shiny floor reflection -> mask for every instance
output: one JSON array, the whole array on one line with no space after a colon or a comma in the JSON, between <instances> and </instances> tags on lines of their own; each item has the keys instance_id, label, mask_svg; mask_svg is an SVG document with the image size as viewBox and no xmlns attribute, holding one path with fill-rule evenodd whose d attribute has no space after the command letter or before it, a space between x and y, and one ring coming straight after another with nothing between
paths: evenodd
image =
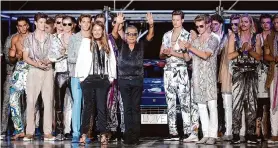
<instances>
[{"instance_id":1,"label":"shiny floor reflection","mask_svg":"<svg viewBox=\"0 0 278 148\"><path fill-rule=\"evenodd\" d=\"M144 148L148 147L155 148L268 148L266 147L278 148L278 144L274 145L268 145L266 142L258 144L240 144L232 145L227 142L221 142L214 145L197 145L194 143L182 143L178 141L163 141L159 139L161 138L142 138L139 145L133 146L126 145L121 142L112 142L107 145L101 146L100 143L95 142L84 146L82 146L76 143L77 144L72 144L71 141L63 141L59 142L55 141L47 141L37 140L29 142L23 141L22 140L16 141L1 141L0 143L1 147L22 148L76 148L80 147L84 148L88 147L115 148L129 148L133 147L140 148Z\"/></svg>"}]
</instances>

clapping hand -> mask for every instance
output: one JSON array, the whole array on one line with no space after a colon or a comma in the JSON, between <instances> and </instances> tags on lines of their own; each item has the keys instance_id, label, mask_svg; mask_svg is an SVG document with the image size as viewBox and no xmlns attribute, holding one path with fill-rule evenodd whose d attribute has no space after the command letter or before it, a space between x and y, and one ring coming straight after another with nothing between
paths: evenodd
<instances>
[{"instance_id":1,"label":"clapping hand","mask_svg":"<svg viewBox=\"0 0 278 148\"><path fill-rule=\"evenodd\" d=\"M195 40L198 36L198 35L194 30L190 30L190 34L191 40Z\"/></svg>"},{"instance_id":2,"label":"clapping hand","mask_svg":"<svg viewBox=\"0 0 278 148\"><path fill-rule=\"evenodd\" d=\"M191 43L190 43L186 41L184 43L185 49L186 47L189 51L192 46Z\"/></svg>"},{"instance_id":3,"label":"clapping hand","mask_svg":"<svg viewBox=\"0 0 278 148\"><path fill-rule=\"evenodd\" d=\"M167 48L163 50L163 54L169 56L170 54L170 48Z\"/></svg>"},{"instance_id":4,"label":"clapping hand","mask_svg":"<svg viewBox=\"0 0 278 148\"><path fill-rule=\"evenodd\" d=\"M185 41L179 40L178 39L178 44L181 49L185 49Z\"/></svg>"},{"instance_id":5,"label":"clapping hand","mask_svg":"<svg viewBox=\"0 0 278 148\"><path fill-rule=\"evenodd\" d=\"M248 52L252 50L253 49L251 45L252 44L250 44L247 42L245 42L242 46L242 47L244 50L242 51L248 51Z\"/></svg>"},{"instance_id":6,"label":"clapping hand","mask_svg":"<svg viewBox=\"0 0 278 148\"><path fill-rule=\"evenodd\" d=\"M48 67L43 63L44 62L39 61L36 63L36 67L41 69L44 70Z\"/></svg>"}]
</instances>

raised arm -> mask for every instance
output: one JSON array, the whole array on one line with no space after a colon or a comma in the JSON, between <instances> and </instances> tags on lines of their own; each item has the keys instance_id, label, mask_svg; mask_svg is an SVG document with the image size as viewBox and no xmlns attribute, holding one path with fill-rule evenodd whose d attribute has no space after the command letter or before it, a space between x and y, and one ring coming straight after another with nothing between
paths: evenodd
<instances>
[{"instance_id":1,"label":"raised arm","mask_svg":"<svg viewBox=\"0 0 278 148\"><path fill-rule=\"evenodd\" d=\"M124 21L124 17L122 13L118 13L116 19L116 23L112 31L112 36L116 39L118 39L119 35L119 32L118 34L120 23L121 25Z\"/></svg>"},{"instance_id":2,"label":"raised arm","mask_svg":"<svg viewBox=\"0 0 278 148\"><path fill-rule=\"evenodd\" d=\"M151 41L154 36L154 21L151 13L147 13L146 16L147 21L149 25L149 29L148 34L146 37L147 40L150 41Z\"/></svg>"}]
</instances>

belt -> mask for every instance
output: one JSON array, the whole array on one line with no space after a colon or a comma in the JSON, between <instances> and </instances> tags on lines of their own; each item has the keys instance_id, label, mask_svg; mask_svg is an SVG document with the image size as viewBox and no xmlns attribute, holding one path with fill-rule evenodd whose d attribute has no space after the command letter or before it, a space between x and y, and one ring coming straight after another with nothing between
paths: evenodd
<instances>
[{"instance_id":1,"label":"belt","mask_svg":"<svg viewBox=\"0 0 278 148\"><path fill-rule=\"evenodd\" d=\"M167 67L179 67L184 66L182 67L187 67L187 64L185 63L172 63L170 64L166 64Z\"/></svg>"}]
</instances>

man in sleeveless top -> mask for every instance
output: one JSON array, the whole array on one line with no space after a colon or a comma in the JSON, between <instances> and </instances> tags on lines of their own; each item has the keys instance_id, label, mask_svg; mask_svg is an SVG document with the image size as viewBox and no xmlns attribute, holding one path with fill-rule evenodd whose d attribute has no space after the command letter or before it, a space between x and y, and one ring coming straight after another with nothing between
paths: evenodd
<instances>
[{"instance_id":1,"label":"man in sleeveless top","mask_svg":"<svg viewBox=\"0 0 278 148\"><path fill-rule=\"evenodd\" d=\"M257 120L257 125L258 123L256 130L257 136L263 138L263 137L267 138L268 132L269 119L268 121L269 114L269 91L265 86L267 75L267 71L268 67L267 66L265 61L264 63L264 60L263 55L262 57L258 73L259 78L258 79L258 101ZM264 53L264 41L266 38L271 32L272 27L271 16L270 14L262 14L260 17L261 28L264 30L259 34L258 35L261 41L262 53ZM262 133L261 135L261 131L262 129Z\"/></svg>"},{"instance_id":2,"label":"man in sleeveless top","mask_svg":"<svg viewBox=\"0 0 278 148\"><path fill-rule=\"evenodd\" d=\"M269 66L267 78L266 83L266 87L270 89L270 111L271 131L271 139L267 141L269 142L267 143L273 144L278 143L278 14L274 15L272 20L274 31L269 34L266 39L264 43L264 51L265 49L264 55L264 59L269 62Z\"/></svg>"},{"instance_id":3,"label":"man in sleeveless top","mask_svg":"<svg viewBox=\"0 0 278 148\"><path fill-rule=\"evenodd\" d=\"M261 54L260 39L256 37L254 23L252 17L247 14L241 16L240 21L240 28L238 34L231 34L229 38L228 51L228 59L232 60L232 79L233 109L233 125L232 123L233 131L233 143L239 143L240 141L239 132L240 134L242 111L244 109L246 117L247 133L247 137L248 143L257 143L257 138L255 134L256 123L257 101L257 90L258 74L257 72L258 64L261 58Z\"/></svg>"}]
</instances>

